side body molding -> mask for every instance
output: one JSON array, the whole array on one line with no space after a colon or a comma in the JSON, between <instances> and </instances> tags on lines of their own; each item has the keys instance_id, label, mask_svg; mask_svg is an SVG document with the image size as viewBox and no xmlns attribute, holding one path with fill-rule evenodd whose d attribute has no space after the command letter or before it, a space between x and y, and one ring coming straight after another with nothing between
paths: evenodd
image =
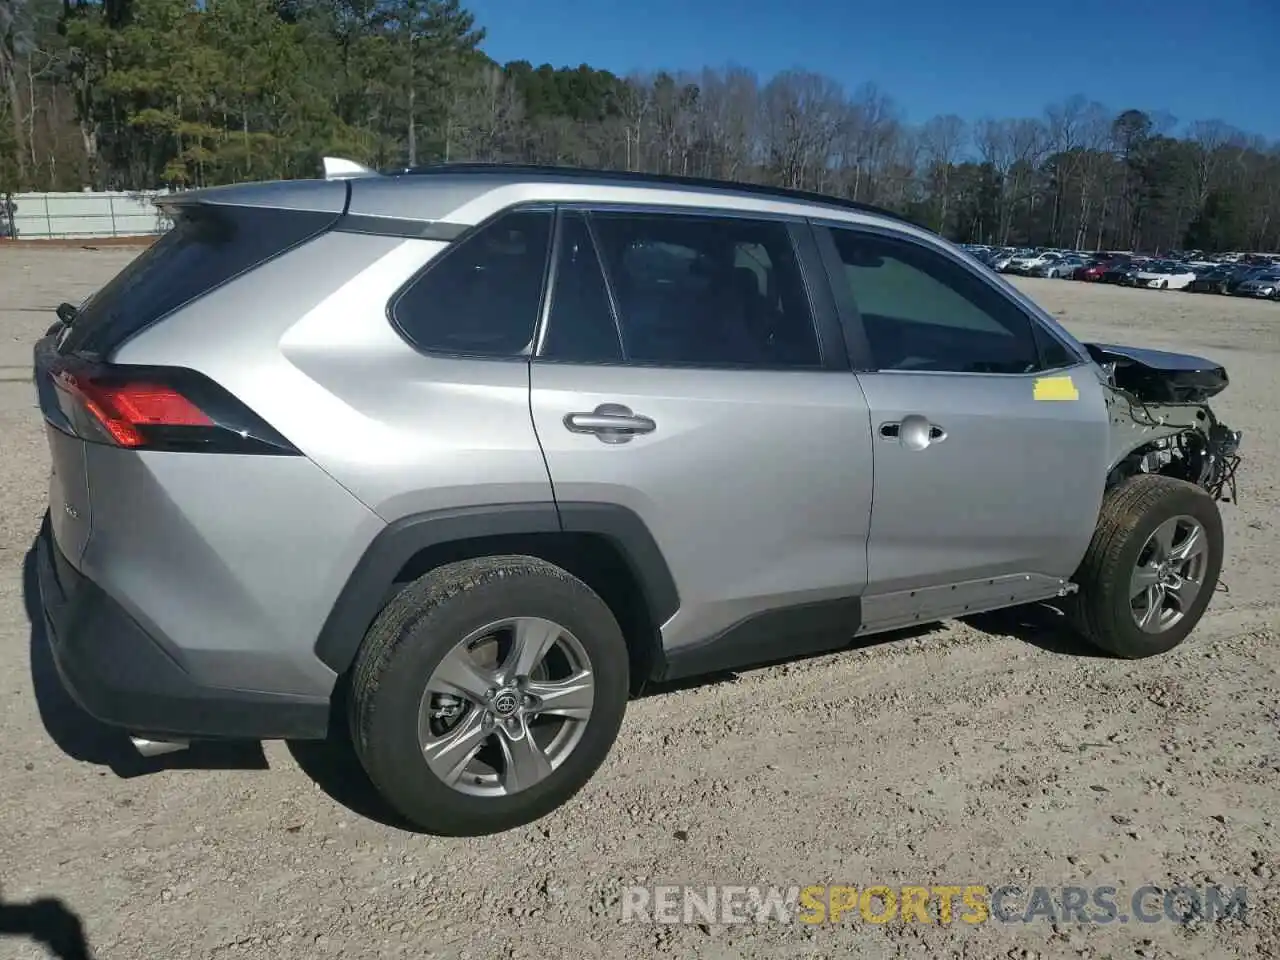
<instances>
[{"instance_id":1,"label":"side body molding","mask_svg":"<svg viewBox=\"0 0 1280 960\"><path fill-rule=\"evenodd\" d=\"M640 517L624 507L595 503L547 503L498 504L430 512L408 516L391 523L377 535L358 562L324 624L314 650L321 661L340 674L350 666L367 631L390 595L398 574L414 556L424 550L488 538L570 533L594 534L611 541L626 562L641 591L651 621L657 628L674 614L679 604L674 580L658 546Z\"/></svg>"}]
</instances>

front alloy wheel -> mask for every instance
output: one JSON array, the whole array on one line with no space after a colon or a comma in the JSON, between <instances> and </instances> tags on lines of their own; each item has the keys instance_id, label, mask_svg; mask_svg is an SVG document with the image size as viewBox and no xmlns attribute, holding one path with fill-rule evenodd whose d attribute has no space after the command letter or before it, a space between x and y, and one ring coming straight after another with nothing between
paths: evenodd
<instances>
[{"instance_id":1,"label":"front alloy wheel","mask_svg":"<svg viewBox=\"0 0 1280 960\"><path fill-rule=\"evenodd\" d=\"M1200 522L1190 516L1178 516L1165 521L1153 532L1141 549L1131 580L1131 612L1138 627L1146 633L1159 634L1177 625L1192 608L1203 587L1208 558L1208 537Z\"/></svg>"},{"instance_id":2,"label":"front alloy wheel","mask_svg":"<svg viewBox=\"0 0 1280 960\"><path fill-rule=\"evenodd\" d=\"M1076 629L1095 646L1125 658L1140 658L1166 652L1181 643L1201 619L1213 596L1222 564L1224 539L1222 521L1213 496L1195 484L1159 474L1139 474L1107 491L1091 543L1073 578L1080 590L1067 600L1067 610Z\"/></svg>"}]
</instances>

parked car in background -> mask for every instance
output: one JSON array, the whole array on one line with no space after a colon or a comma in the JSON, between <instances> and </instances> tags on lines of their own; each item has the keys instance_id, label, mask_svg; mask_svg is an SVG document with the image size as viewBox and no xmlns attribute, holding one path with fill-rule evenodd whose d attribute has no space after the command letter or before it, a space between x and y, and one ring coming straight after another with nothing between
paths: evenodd
<instances>
[{"instance_id":1,"label":"parked car in background","mask_svg":"<svg viewBox=\"0 0 1280 960\"><path fill-rule=\"evenodd\" d=\"M1073 275L1073 279L1089 282L1101 282L1105 280L1105 275L1108 271L1126 266L1130 261L1129 257L1110 254L1101 254L1093 257Z\"/></svg>"},{"instance_id":2,"label":"parked car in background","mask_svg":"<svg viewBox=\"0 0 1280 960\"><path fill-rule=\"evenodd\" d=\"M1154 261L1143 266L1131 275L1135 286L1161 289L1185 289L1195 278L1195 273L1187 267L1174 261Z\"/></svg>"},{"instance_id":3,"label":"parked car in background","mask_svg":"<svg viewBox=\"0 0 1280 960\"><path fill-rule=\"evenodd\" d=\"M1270 272L1268 267L1246 267L1241 268L1228 280L1224 292L1229 295L1236 295L1243 284L1260 277Z\"/></svg>"},{"instance_id":4,"label":"parked car in background","mask_svg":"<svg viewBox=\"0 0 1280 960\"><path fill-rule=\"evenodd\" d=\"M1061 254L1050 251L1044 251L1025 254L1012 259L1006 268L1006 272L1026 276L1034 275L1039 268L1048 264L1056 262L1061 259Z\"/></svg>"},{"instance_id":5,"label":"parked car in background","mask_svg":"<svg viewBox=\"0 0 1280 960\"><path fill-rule=\"evenodd\" d=\"M1134 277L1143 264L1139 261L1125 260L1121 261L1114 261L1106 267L1101 278L1102 282L1109 283L1132 285Z\"/></svg>"},{"instance_id":6,"label":"parked car in background","mask_svg":"<svg viewBox=\"0 0 1280 960\"><path fill-rule=\"evenodd\" d=\"M1259 272L1239 283L1235 291L1235 295L1277 300L1280 300L1280 269L1272 268L1264 268Z\"/></svg>"},{"instance_id":7,"label":"parked car in background","mask_svg":"<svg viewBox=\"0 0 1280 960\"><path fill-rule=\"evenodd\" d=\"M1223 294L1227 292L1227 286L1230 280L1235 276L1237 269L1230 265L1221 264L1196 271L1196 276L1186 289L1192 292Z\"/></svg>"},{"instance_id":8,"label":"parked car in background","mask_svg":"<svg viewBox=\"0 0 1280 960\"><path fill-rule=\"evenodd\" d=\"M1113 261L1097 259L1095 258L1085 263L1073 272L1072 279L1087 282L1100 282L1104 273L1109 267Z\"/></svg>"},{"instance_id":9,"label":"parked car in background","mask_svg":"<svg viewBox=\"0 0 1280 960\"><path fill-rule=\"evenodd\" d=\"M1018 255L1015 251L1004 251L992 257L989 266L994 270L1002 273L1008 271L1011 264Z\"/></svg>"},{"instance_id":10,"label":"parked car in background","mask_svg":"<svg viewBox=\"0 0 1280 960\"><path fill-rule=\"evenodd\" d=\"M1050 260L1031 271L1031 275L1041 277L1055 279L1067 279L1072 277L1077 269L1085 265L1084 259L1076 256L1066 256Z\"/></svg>"},{"instance_id":11,"label":"parked car in background","mask_svg":"<svg viewBox=\"0 0 1280 960\"><path fill-rule=\"evenodd\" d=\"M1208 253L1196 250L1141 254L1130 251L1089 251L1047 247L1003 246L972 243L959 245L979 262L1000 273L1043 278L1068 278L1086 282L1105 282L1144 288L1181 290L1204 293L1236 294L1242 282L1280 272L1280 256L1251 253ZM1241 295L1266 297L1271 295L1257 292L1271 287L1266 283L1246 288Z\"/></svg>"},{"instance_id":12,"label":"parked car in background","mask_svg":"<svg viewBox=\"0 0 1280 960\"><path fill-rule=\"evenodd\" d=\"M978 261L988 267L992 266L993 261L1002 255L1002 251L993 248L977 245L966 245L963 248Z\"/></svg>"}]
</instances>

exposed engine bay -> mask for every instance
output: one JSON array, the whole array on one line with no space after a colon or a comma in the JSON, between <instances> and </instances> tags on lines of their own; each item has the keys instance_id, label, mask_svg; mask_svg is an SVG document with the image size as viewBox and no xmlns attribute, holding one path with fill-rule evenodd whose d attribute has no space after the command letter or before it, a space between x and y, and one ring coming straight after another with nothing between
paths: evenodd
<instances>
[{"instance_id":1,"label":"exposed engine bay","mask_svg":"<svg viewBox=\"0 0 1280 960\"><path fill-rule=\"evenodd\" d=\"M1084 345L1106 376L1112 437L1112 452L1107 488L1139 473L1156 473L1183 479L1201 486L1218 500L1234 502L1237 498L1235 477L1240 461L1238 453L1242 434L1218 421L1207 401L1227 387L1229 381L1225 367L1200 357L1146 349L1091 343Z\"/></svg>"}]
</instances>

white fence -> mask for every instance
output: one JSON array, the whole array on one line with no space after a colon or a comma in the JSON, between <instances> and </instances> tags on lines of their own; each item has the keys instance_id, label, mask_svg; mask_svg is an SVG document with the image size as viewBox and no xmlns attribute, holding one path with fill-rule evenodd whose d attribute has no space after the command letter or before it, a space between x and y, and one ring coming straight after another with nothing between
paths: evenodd
<instances>
[{"instance_id":1,"label":"white fence","mask_svg":"<svg viewBox=\"0 0 1280 960\"><path fill-rule=\"evenodd\" d=\"M165 191L139 192L65 192L0 194L0 237L23 239L65 239L146 236L162 233L171 225L154 203L154 198Z\"/></svg>"}]
</instances>

